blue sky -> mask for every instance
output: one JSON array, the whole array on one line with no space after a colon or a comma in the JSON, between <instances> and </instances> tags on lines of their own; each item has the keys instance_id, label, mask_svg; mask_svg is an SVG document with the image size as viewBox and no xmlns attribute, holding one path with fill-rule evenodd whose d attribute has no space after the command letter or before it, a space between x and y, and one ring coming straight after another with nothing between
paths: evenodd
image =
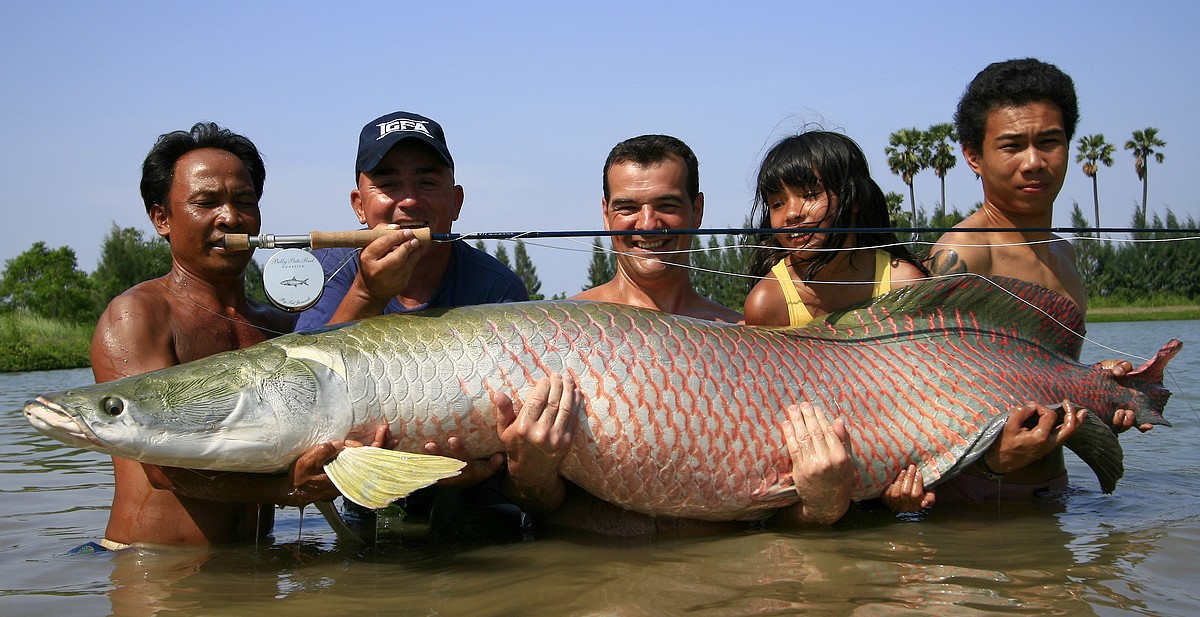
<instances>
[{"instance_id":1,"label":"blue sky","mask_svg":"<svg viewBox=\"0 0 1200 617\"><path fill-rule=\"evenodd\" d=\"M1200 124L1193 119L1200 96L1200 45L1192 31L1200 19L1200 4L1192 2L923 2L590 3L216 2L9 2L0 3L0 110L5 124L0 149L0 200L6 220L0 260L10 259L39 241L75 249L82 270L94 270L101 241L113 223L152 232L138 194L139 164L158 134L210 119L246 135L262 149L268 166L262 232L280 234L354 228L356 221L348 204L358 130L374 117L400 108L425 114L443 123L467 199L456 232L600 228L600 172L607 151L621 139L644 133L670 133L690 143L700 159L707 227L739 226L750 207L755 166L775 139L813 123L849 134L867 151L875 178L886 191L907 192L902 181L887 170L884 151L889 132L949 121L961 89L984 65L997 60L1031 55L1055 63L1075 78L1083 112L1076 136L1100 132L1118 146L1113 167L1100 169L1101 218L1105 226L1125 226L1142 193L1130 153L1119 148L1135 129L1156 126L1167 144L1165 164L1150 167L1150 212L1200 216L1197 196L1185 178L1200 168ZM589 240L540 241L530 248L546 294L578 291L586 280ZM1056 209L1055 225L1068 225L1072 200L1091 213L1091 184L1074 162ZM946 178L949 206L967 210L982 196L977 182L961 160ZM938 198L938 181L928 170L916 178L917 205L932 210Z\"/></svg>"}]
</instances>

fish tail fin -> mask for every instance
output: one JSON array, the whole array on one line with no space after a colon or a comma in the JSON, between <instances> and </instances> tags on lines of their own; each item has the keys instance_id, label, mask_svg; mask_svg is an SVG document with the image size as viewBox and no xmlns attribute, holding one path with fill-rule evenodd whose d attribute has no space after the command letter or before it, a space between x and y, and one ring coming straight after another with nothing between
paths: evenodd
<instances>
[{"instance_id":1,"label":"fish tail fin","mask_svg":"<svg viewBox=\"0 0 1200 617\"><path fill-rule=\"evenodd\" d=\"M1163 385L1165 365L1182 349L1183 343L1177 339L1172 339L1159 350L1155 357L1136 369L1116 379L1118 384L1144 393L1148 399L1149 407L1135 410L1135 422L1139 424L1147 423L1171 426L1171 424L1161 415L1171 394Z\"/></svg>"},{"instance_id":2,"label":"fish tail fin","mask_svg":"<svg viewBox=\"0 0 1200 617\"><path fill-rule=\"evenodd\" d=\"M1105 494L1112 493L1124 472L1123 461L1123 451L1116 435L1110 427L1096 415L1089 413L1083 422L1067 440L1065 446L1073 452L1091 468L1096 475Z\"/></svg>"},{"instance_id":3,"label":"fish tail fin","mask_svg":"<svg viewBox=\"0 0 1200 617\"><path fill-rule=\"evenodd\" d=\"M464 466L465 462L447 457L410 453L365 446L344 448L334 460L325 465L325 471L344 497L364 507L375 509L386 507L393 501L444 478L456 476Z\"/></svg>"}]
</instances>

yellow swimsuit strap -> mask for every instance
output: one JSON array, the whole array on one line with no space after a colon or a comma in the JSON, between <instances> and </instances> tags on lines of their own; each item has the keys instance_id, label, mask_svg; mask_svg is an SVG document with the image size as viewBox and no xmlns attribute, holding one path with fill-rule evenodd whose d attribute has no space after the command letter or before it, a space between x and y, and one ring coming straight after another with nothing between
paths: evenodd
<instances>
[{"instance_id":1,"label":"yellow swimsuit strap","mask_svg":"<svg viewBox=\"0 0 1200 617\"><path fill-rule=\"evenodd\" d=\"M878 278L874 287L872 297L877 297L886 293L892 290L891 280L891 264L892 258L891 254L884 250L880 249L875 249L875 276Z\"/></svg>"},{"instance_id":2,"label":"yellow swimsuit strap","mask_svg":"<svg viewBox=\"0 0 1200 617\"><path fill-rule=\"evenodd\" d=\"M814 319L811 313L800 297L787 266L787 261L784 257L771 270L779 283L787 304L790 324L792 327L805 325ZM875 275L877 279L872 292L872 297L877 297L892 290L891 279L891 268L892 255L885 250L875 249Z\"/></svg>"},{"instance_id":3,"label":"yellow swimsuit strap","mask_svg":"<svg viewBox=\"0 0 1200 617\"><path fill-rule=\"evenodd\" d=\"M780 286L787 304L790 326L796 326L805 325L813 319L811 314L800 297L787 266L787 259L783 258L771 270Z\"/></svg>"}]
</instances>

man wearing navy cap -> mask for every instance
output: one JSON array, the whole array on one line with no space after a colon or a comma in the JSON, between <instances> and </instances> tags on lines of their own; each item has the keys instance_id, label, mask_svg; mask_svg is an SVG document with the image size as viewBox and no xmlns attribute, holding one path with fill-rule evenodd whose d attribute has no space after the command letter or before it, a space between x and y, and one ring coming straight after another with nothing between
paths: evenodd
<instances>
[{"instance_id":1,"label":"man wearing navy cap","mask_svg":"<svg viewBox=\"0 0 1200 617\"><path fill-rule=\"evenodd\" d=\"M322 262L328 280L321 301L300 316L296 329L305 330L387 313L397 313L433 308L528 300L528 293L519 277L495 259L463 242L435 243L421 247L410 229L428 227L434 234L449 234L464 202L464 189L455 183L454 166L441 125L427 117L407 112L394 112L371 121L361 131L355 170L357 187L349 193L351 205L360 222L373 229L384 225L397 230L376 240L359 253L353 249L328 249L314 252Z\"/></svg>"},{"instance_id":2,"label":"man wearing navy cap","mask_svg":"<svg viewBox=\"0 0 1200 617\"><path fill-rule=\"evenodd\" d=\"M387 226L397 231L380 237L361 250L338 248L313 251L323 267L327 281L323 295L316 305L300 315L296 330L306 330L383 314L412 312L424 309L529 300L528 291L519 277L493 257L463 242L435 243L422 246L410 230L427 226L435 234L449 234L464 202L464 189L455 183L454 164L442 127L430 118L407 112L393 112L365 124L360 134L355 170L356 188L350 192L350 203L360 223L371 229ZM471 460L456 437L443 444L427 443L427 453L452 456L469 462L461 475L438 484L438 488L416 492L405 501L406 512L419 516L428 508L435 535L456 539L504 535L517 528L509 523L520 520L520 511L508 505L501 491L516 482L511 476L496 475L505 465L505 456L499 453L487 458ZM506 397L497 403L511 415L512 405Z\"/></svg>"}]
</instances>

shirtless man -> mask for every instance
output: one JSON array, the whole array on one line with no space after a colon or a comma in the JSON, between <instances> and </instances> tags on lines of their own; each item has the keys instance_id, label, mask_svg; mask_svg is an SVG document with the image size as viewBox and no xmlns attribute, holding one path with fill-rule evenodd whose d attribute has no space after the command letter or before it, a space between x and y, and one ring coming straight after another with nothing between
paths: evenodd
<instances>
[{"instance_id":1,"label":"shirtless man","mask_svg":"<svg viewBox=\"0 0 1200 617\"><path fill-rule=\"evenodd\" d=\"M958 105L955 119L965 161L981 180L984 194L983 206L955 227L991 229L987 233L947 231L932 248L930 270L935 276L969 273L1017 278L1045 287L1071 298L1082 313L1088 304L1071 245L1052 233L1017 229L1051 227L1054 202L1063 184L1069 162L1070 145L1079 115L1073 80L1055 66L1031 58L994 63L979 73L967 88ZM1026 496L1043 489L1060 489L1066 486L1066 470L1061 447L1082 421L1086 411L1067 413L1057 429L1057 415L1042 405L1028 404L1014 408L998 441L975 466L937 492L941 498L1013 497ZM1132 411L1120 410L1114 421L1120 429L1132 424ZM1127 361L1104 366L1118 376L1133 368ZM1030 429L1025 421L1036 422ZM1004 483L994 481L1003 475Z\"/></svg>"},{"instance_id":2,"label":"shirtless man","mask_svg":"<svg viewBox=\"0 0 1200 617\"><path fill-rule=\"evenodd\" d=\"M141 190L147 212L158 233L170 242L173 266L167 275L138 284L112 300L98 321L90 352L95 381L105 382L199 359L219 352L245 347L292 330L292 319L285 314L247 299L242 278L252 252L227 252L220 247L225 233L259 234L259 203L266 173L259 152L249 140L211 123L198 123L189 130L162 134L144 161ZM334 444L324 444L306 452L287 475L228 474L164 468L114 456L115 492L103 545L114 550L136 543L169 544L221 543L262 537L273 528L273 504L298 505L334 498L339 494L320 469L336 452Z\"/></svg>"},{"instance_id":3,"label":"shirtless man","mask_svg":"<svg viewBox=\"0 0 1200 617\"><path fill-rule=\"evenodd\" d=\"M611 536L650 537L661 535L688 535L745 529L745 523L715 523L702 521L658 519L628 511L599 500L563 480L557 473L558 463L570 447L570 434L584 398L571 377L552 375L540 381L514 415L512 402L502 395L493 400L506 416L500 421L501 438L506 444L509 475L522 477L524 490L509 493L527 511L545 514L544 520L552 525L579 528ZM605 163L602 208L606 230L651 230L700 228L703 211L703 196L699 189L697 159L689 147L677 138L660 135L645 135L620 142L610 153ZM571 299L620 303L703 319L736 323L742 315L698 294L690 283L687 251L691 246L691 235L613 236L612 244L617 253L617 270L612 280L578 294ZM849 482L854 472L849 453L848 437L842 420L830 422L824 412L806 403L788 407L789 422L782 427L793 459L793 476L801 491L802 502L781 512L778 519L791 523L833 523L849 509Z\"/></svg>"}]
</instances>

